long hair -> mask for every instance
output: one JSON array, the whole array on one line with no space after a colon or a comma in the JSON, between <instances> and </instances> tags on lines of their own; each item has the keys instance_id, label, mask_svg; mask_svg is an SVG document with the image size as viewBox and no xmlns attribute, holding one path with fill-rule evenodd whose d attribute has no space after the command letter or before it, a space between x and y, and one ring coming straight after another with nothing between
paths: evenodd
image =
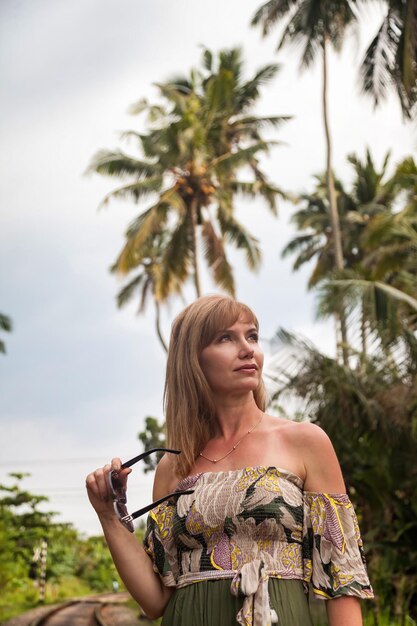
<instances>
[{"instance_id":1,"label":"long hair","mask_svg":"<svg viewBox=\"0 0 417 626\"><path fill-rule=\"evenodd\" d=\"M210 344L219 330L230 327L243 316L253 323L259 330L259 323L253 311L246 305L227 296L211 295L199 298L183 310L173 321L168 354L164 394L164 405L167 435L167 443L169 447L180 449L183 453L174 459L176 474L180 477L187 476L199 453L214 434L216 410L211 391L199 362L201 351ZM264 412L266 405L266 393L262 379L253 394L256 404Z\"/></svg>"}]
</instances>

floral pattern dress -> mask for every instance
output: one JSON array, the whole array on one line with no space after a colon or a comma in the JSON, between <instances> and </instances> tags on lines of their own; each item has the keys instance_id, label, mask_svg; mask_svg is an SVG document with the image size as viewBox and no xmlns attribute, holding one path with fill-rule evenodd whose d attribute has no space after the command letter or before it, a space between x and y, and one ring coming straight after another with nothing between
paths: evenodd
<instances>
[{"instance_id":1,"label":"floral pattern dress","mask_svg":"<svg viewBox=\"0 0 417 626\"><path fill-rule=\"evenodd\" d=\"M165 612L163 624L168 626L226 626L238 624L245 626L267 626L276 622L281 626L307 626L311 624L306 596L309 582L316 596L326 599L349 595L361 598L373 598L373 592L368 578L359 527L353 506L346 494L330 494L304 491L301 478L287 470L276 467L259 466L227 471L201 473L181 480L176 489L194 489L194 493L173 498L152 510L149 516L144 545L165 585L176 589Z\"/></svg>"}]
</instances>

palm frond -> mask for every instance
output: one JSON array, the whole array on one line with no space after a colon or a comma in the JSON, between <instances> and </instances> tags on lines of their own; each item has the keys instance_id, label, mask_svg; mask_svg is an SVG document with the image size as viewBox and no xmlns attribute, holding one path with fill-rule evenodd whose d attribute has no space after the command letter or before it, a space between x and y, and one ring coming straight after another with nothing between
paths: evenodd
<instances>
[{"instance_id":1,"label":"palm frond","mask_svg":"<svg viewBox=\"0 0 417 626\"><path fill-rule=\"evenodd\" d=\"M133 103L129 106L128 112L133 115L138 115L144 111L148 109L149 105L147 98L142 98L137 101Z\"/></svg>"},{"instance_id":2,"label":"palm frond","mask_svg":"<svg viewBox=\"0 0 417 626\"><path fill-rule=\"evenodd\" d=\"M111 199L132 200L137 203L144 198L153 193L159 192L163 183L163 178L160 174L154 177L150 177L144 180L120 187L110 192L104 197L98 208L106 206Z\"/></svg>"},{"instance_id":3,"label":"palm frond","mask_svg":"<svg viewBox=\"0 0 417 626\"><path fill-rule=\"evenodd\" d=\"M179 114L183 114L186 112L188 104L188 97L189 93L185 94L179 89L180 85L169 83L155 83L159 90L162 96L163 96L174 105L175 108L174 111Z\"/></svg>"},{"instance_id":4,"label":"palm frond","mask_svg":"<svg viewBox=\"0 0 417 626\"><path fill-rule=\"evenodd\" d=\"M235 291L233 272L232 268L227 259L224 243L223 239L218 236L214 229L213 224L209 221L205 221L202 228L202 237L204 249L204 254L207 261L208 265L212 272L215 283L228 293L234 297Z\"/></svg>"},{"instance_id":5,"label":"palm frond","mask_svg":"<svg viewBox=\"0 0 417 626\"><path fill-rule=\"evenodd\" d=\"M120 151L115 151L99 150L92 159L85 173L88 174L94 172L104 175L124 178L128 176L133 176L137 178L144 177L151 177L160 173L160 169L158 165L154 163L136 159Z\"/></svg>"},{"instance_id":6,"label":"palm frond","mask_svg":"<svg viewBox=\"0 0 417 626\"><path fill-rule=\"evenodd\" d=\"M145 273L141 272L132 279L118 292L117 297L117 304L119 308L121 308L131 301L133 297L139 289L141 285L145 279Z\"/></svg>"},{"instance_id":7,"label":"palm frond","mask_svg":"<svg viewBox=\"0 0 417 626\"><path fill-rule=\"evenodd\" d=\"M12 330L12 321L10 317L4 314L0 313L0 329L7 332L11 332Z\"/></svg>"},{"instance_id":8,"label":"palm frond","mask_svg":"<svg viewBox=\"0 0 417 626\"><path fill-rule=\"evenodd\" d=\"M207 71L212 72L213 68L213 56L212 52L208 49L204 47L203 54L203 66Z\"/></svg>"},{"instance_id":9,"label":"palm frond","mask_svg":"<svg viewBox=\"0 0 417 626\"><path fill-rule=\"evenodd\" d=\"M232 169L249 164L251 159L260 152L268 152L271 147L276 144L273 142L260 141L253 145L246 148L241 148L233 152L226 153L212 160L210 164L211 169L215 168L224 173L230 172Z\"/></svg>"},{"instance_id":10,"label":"palm frond","mask_svg":"<svg viewBox=\"0 0 417 626\"><path fill-rule=\"evenodd\" d=\"M253 129L259 130L266 127L277 128L287 121L293 119L292 116L247 116L240 116L230 123L230 127L231 131L242 132L247 132Z\"/></svg>"},{"instance_id":11,"label":"palm frond","mask_svg":"<svg viewBox=\"0 0 417 626\"><path fill-rule=\"evenodd\" d=\"M362 89L364 93L370 95L373 99L376 106L381 100L385 99L389 88L393 85L393 74L395 66L395 61L401 33L401 23L398 14L394 11L389 9L376 35L369 46L366 52L360 69L360 73L362 81Z\"/></svg>"},{"instance_id":12,"label":"palm frond","mask_svg":"<svg viewBox=\"0 0 417 626\"><path fill-rule=\"evenodd\" d=\"M179 292L182 285L186 282L191 270L192 255L190 241L190 225L186 220L182 220L177 226L170 236L160 263L159 274L160 274L156 289L156 295L162 302L171 293L176 291Z\"/></svg>"},{"instance_id":13,"label":"palm frond","mask_svg":"<svg viewBox=\"0 0 417 626\"><path fill-rule=\"evenodd\" d=\"M251 25L254 26L261 24L263 28L262 32L263 36L268 35L271 27L275 25L279 19L286 15L298 4L298 0L269 0L258 9L252 18Z\"/></svg>"},{"instance_id":14,"label":"palm frond","mask_svg":"<svg viewBox=\"0 0 417 626\"><path fill-rule=\"evenodd\" d=\"M241 249L245 252L247 263L250 269L255 270L258 268L261 260L261 252L258 240L254 237L227 211L223 210L223 207L219 207L219 222L222 234L229 241L235 245L237 249Z\"/></svg>"},{"instance_id":15,"label":"palm frond","mask_svg":"<svg viewBox=\"0 0 417 626\"><path fill-rule=\"evenodd\" d=\"M259 196L264 198L273 214L276 215L277 211L276 198L278 195L287 200L287 195L280 189L268 183L258 180L252 182L240 181L229 181L229 187L233 193L237 193L250 198L255 198Z\"/></svg>"},{"instance_id":16,"label":"palm frond","mask_svg":"<svg viewBox=\"0 0 417 626\"><path fill-rule=\"evenodd\" d=\"M326 280L319 289L317 312L320 317L327 317L339 311L342 306L349 315L356 307L363 304L366 309L368 321L373 328L385 330L390 329L389 340L398 335L398 309L399 305L405 305L417 312L417 300L408 294L386 283L355 278L345 279L341 278L336 280Z\"/></svg>"},{"instance_id":17,"label":"palm frond","mask_svg":"<svg viewBox=\"0 0 417 626\"><path fill-rule=\"evenodd\" d=\"M254 77L244 83L239 90L239 96L237 100L237 107L242 111L253 104L259 96L261 87L270 83L280 69L279 64L269 64L257 71Z\"/></svg>"},{"instance_id":18,"label":"palm frond","mask_svg":"<svg viewBox=\"0 0 417 626\"><path fill-rule=\"evenodd\" d=\"M126 233L126 241L124 246L121 251L115 264L115 269L118 273L125 274L138 266L149 252L149 247L156 236L161 234L166 226L170 207L167 203L159 202L144 212L139 216L130 224Z\"/></svg>"}]
</instances>

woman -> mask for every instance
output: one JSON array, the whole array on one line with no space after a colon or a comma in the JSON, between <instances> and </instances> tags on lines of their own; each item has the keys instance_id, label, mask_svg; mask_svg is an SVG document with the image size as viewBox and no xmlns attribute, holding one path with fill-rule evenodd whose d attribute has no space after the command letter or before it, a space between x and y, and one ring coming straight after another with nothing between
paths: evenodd
<instances>
[{"instance_id":1,"label":"woman","mask_svg":"<svg viewBox=\"0 0 417 626\"><path fill-rule=\"evenodd\" d=\"M201 298L186 308L174 321L168 356L165 390L165 407L168 445L181 451L181 455L166 454L158 464L154 484L154 501L176 490L186 494L170 498L152 509L143 547L120 523L114 508L108 478L112 475L125 485L129 469L122 467L119 457L87 477L88 496L99 517L116 566L127 588L150 618L164 616L164 626L230 626L238 623L247 626L312 626L306 591L310 582L317 597L325 599L330 626L362 626L360 599L374 597L365 566L357 519L346 492L340 468L330 440L319 427L310 423L298 423L265 414L265 392L262 380L263 355L258 342L258 320L247 306L228 297L215 295Z\"/></svg>"}]
</instances>

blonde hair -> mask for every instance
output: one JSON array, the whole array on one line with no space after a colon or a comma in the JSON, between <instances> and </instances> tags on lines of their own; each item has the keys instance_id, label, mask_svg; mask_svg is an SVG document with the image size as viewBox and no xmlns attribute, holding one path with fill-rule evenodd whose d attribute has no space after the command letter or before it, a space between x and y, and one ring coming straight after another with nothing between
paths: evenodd
<instances>
[{"instance_id":1,"label":"blonde hair","mask_svg":"<svg viewBox=\"0 0 417 626\"><path fill-rule=\"evenodd\" d=\"M212 295L199 298L183 310L173 321L168 354L164 394L164 407L165 411L168 447L180 449L183 453L174 459L176 473L180 477L187 476L199 453L214 433L216 411L211 391L200 365L199 358L203 349L210 344L219 330L230 327L241 317L249 318L259 330L259 323L253 311L246 305L228 296ZM262 379L253 394L256 404L264 412L266 405L266 394Z\"/></svg>"}]
</instances>

